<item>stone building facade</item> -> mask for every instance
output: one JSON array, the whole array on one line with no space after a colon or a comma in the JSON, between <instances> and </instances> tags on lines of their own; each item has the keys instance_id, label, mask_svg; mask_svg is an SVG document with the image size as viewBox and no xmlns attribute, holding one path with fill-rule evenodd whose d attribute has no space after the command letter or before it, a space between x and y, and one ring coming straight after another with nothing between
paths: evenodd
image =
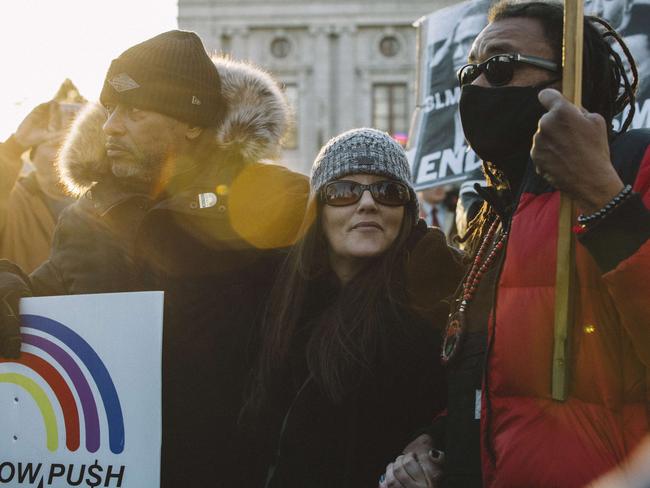
<instances>
[{"instance_id":1,"label":"stone building facade","mask_svg":"<svg viewBox=\"0 0 650 488\"><path fill-rule=\"evenodd\" d=\"M420 17L454 2L450 0L216 0L179 0L178 24L181 29L194 30L200 35L209 51L227 53L238 59L247 59L270 71L284 86L286 94L295 112L295 128L285 142L283 162L292 169L307 172L320 147L332 136L354 127L373 126L387 131L399 139L406 137L415 102L416 68L416 30L412 24Z\"/></svg>"}]
</instances>

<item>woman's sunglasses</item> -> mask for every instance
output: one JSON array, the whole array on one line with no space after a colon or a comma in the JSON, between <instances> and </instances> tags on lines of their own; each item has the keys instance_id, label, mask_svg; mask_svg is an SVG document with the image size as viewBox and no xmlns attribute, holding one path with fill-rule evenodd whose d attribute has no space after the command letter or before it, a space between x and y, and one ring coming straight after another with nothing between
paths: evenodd
<instances>
[{"instance_id":1,"label":"woman's sunglasses","mask_svg":"<svg viewBox=\"0 0 650 488\"><path fill-rule=\"evenodd\" d=\"M541 58L534 56L530 56L515 53L511 54L501 54L493 56L482 63L478 64L471 63L464 66L458 70L457 74L460 85L462 86L470 84L482 74L484 74L488 82L493 86L502 86L507 84L512 80L516 64L521 63L531 65L557 73L559 72L557 63Z\"/></svg>"},{"instance_id":2,"label":"woman's sunglasses","mask_svg":"<svg viewBox=\"0 0 650 488\"><path fill-rule=\"evenodd\" d=\"M407 186L400 182L389 180L380 181L366 185L348 180L337 180L327 184L320 190L320 198L323 203L332 206L345 206L357 203L361 198L364 191L368 190L377 203L388 206L399 206L404 205L410 201L410 194Z\"/></svg>"}]
</instances>

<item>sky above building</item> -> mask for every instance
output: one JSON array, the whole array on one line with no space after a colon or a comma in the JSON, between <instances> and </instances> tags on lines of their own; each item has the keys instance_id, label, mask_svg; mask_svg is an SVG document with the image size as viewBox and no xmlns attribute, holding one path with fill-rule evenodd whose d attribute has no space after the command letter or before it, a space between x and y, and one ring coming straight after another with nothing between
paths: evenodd
<instances>
[{"instance_id":1,"label":"sky above building","mask_svg":"<svg viewBox=\"0 0 650 488\"><path fill-rule=\"evenodd\" d=\"M90 100L98 100L104 76L111 60L132 45L167 30L177 28L178 0L0 0L0 77L0 141L7 138L30 109L39 103L51 99L64 79L69 78L75 83L84 97Z\"/></svg>"}]
</instances>

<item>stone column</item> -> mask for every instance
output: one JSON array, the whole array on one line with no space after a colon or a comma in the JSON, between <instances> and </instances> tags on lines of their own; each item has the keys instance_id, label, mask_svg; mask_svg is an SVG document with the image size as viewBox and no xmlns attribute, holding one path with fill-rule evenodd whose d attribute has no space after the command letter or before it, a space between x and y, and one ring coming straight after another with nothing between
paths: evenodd
<instances>
[{"instance_id":1,"label":"stone column","mask_svg":"<svg viewBox=\"0 0 650 488\"><path fill-rule=\"evenodd\" d=\"M356 77L355 73L357 65L357 48L356 44L357 40L357 29L355 25L346 25L340 26L338 30L339 35L337 63L335 80L337 88L335 92L337 96L336 104L335 123L335 132L337 133L360 126L357 115L359 109Z\"/></svg>"},{"instance_id":2,"label":"stone column","mask_svg":"<svg viewBox=\"0 0 650 488\"><path fill-rule=\"evenodd\" d=\"M232 54L235 59L242 60L246 60L250 58L249 49L249 41L250 31L248 27L242 26L238 26L232 29Z\"/></svg>"},{"instance_id":3,"label":"stone column","mask_svg":"<svg viewBox=\"0 0 650 488\"><path fill-rule=\"evenodd\" d=\"M369 73L368 66L358 67L355 69L357 93L356 102L357 112L355 120L358 126L368 127L372 127L372 81Z\"/></svg>"},{"instance_id":4,"label":"stone column","mask_svg":"<svg viewBox=\"0 0 650 488\"><path fill-rule=\"evenodd\" d=\"M312 47L311 51L314 59L311 87L311 93L307 98L312 109L308 112L313 122L313 133L312 146L316 152L329 138L331 133L330 122L330 111L336 108L334 101L330 100L330 58L329 27L325 25L314 25L309 28L310 39Z\"/></svg>"},{"instance_id":5,"label":"stone column","mask_svg":"<svg viewBox=\"0 0 650 488\"><path fill-rule=\"evenodd\" d=\"M314 79L312 65L307 66L303 65L300 69L297 80L299 97L299 103L297 121L300 125L297 129L298 133L298 142L299 162L300 170L308 174L317 152L321 148L317 147L317 127L313 109L313 99L314 95L313 84Z\"/></svg>"}]
</instances>

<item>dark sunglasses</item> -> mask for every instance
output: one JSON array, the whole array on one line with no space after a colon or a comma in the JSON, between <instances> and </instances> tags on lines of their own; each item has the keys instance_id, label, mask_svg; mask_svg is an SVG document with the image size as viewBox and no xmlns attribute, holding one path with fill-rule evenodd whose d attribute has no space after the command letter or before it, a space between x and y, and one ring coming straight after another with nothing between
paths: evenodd
<instances>
[{"instance_id":1,"label":"dark sunglasses","mask_svg":"<svg viewBox=\"0 0 650 488\"><path fill-rule=\"evenodd\" d=\"M482 63L478 64L471 63L464 66L458 70L457 74L459 83L462 86L470 84L475 80L483 73L489 83L493 86L502 86L507 84L513 79L515 65L519 63L527 64L551 71L557 73L559 72L557 63L542 58L514 53L512 54L501 54L493 56Z\"/></svg>"},{"instance_id":2,"label":"dark sunglasses","mask_svg":"<svg viewBox=\"0 0 650 488\"><path fill-rule=\"evenodd\" d=\"M402 183L391 180L386 180L380 181L366 185L348 180L337 180L327 184L320 190L320 198L323 203L332 206L345 206L357 203L361 198L364 191L368 190L377 203L388 206L399 206L404 205L410 201L410 194L407 186Z\"/></svg>"}]
</instances>

